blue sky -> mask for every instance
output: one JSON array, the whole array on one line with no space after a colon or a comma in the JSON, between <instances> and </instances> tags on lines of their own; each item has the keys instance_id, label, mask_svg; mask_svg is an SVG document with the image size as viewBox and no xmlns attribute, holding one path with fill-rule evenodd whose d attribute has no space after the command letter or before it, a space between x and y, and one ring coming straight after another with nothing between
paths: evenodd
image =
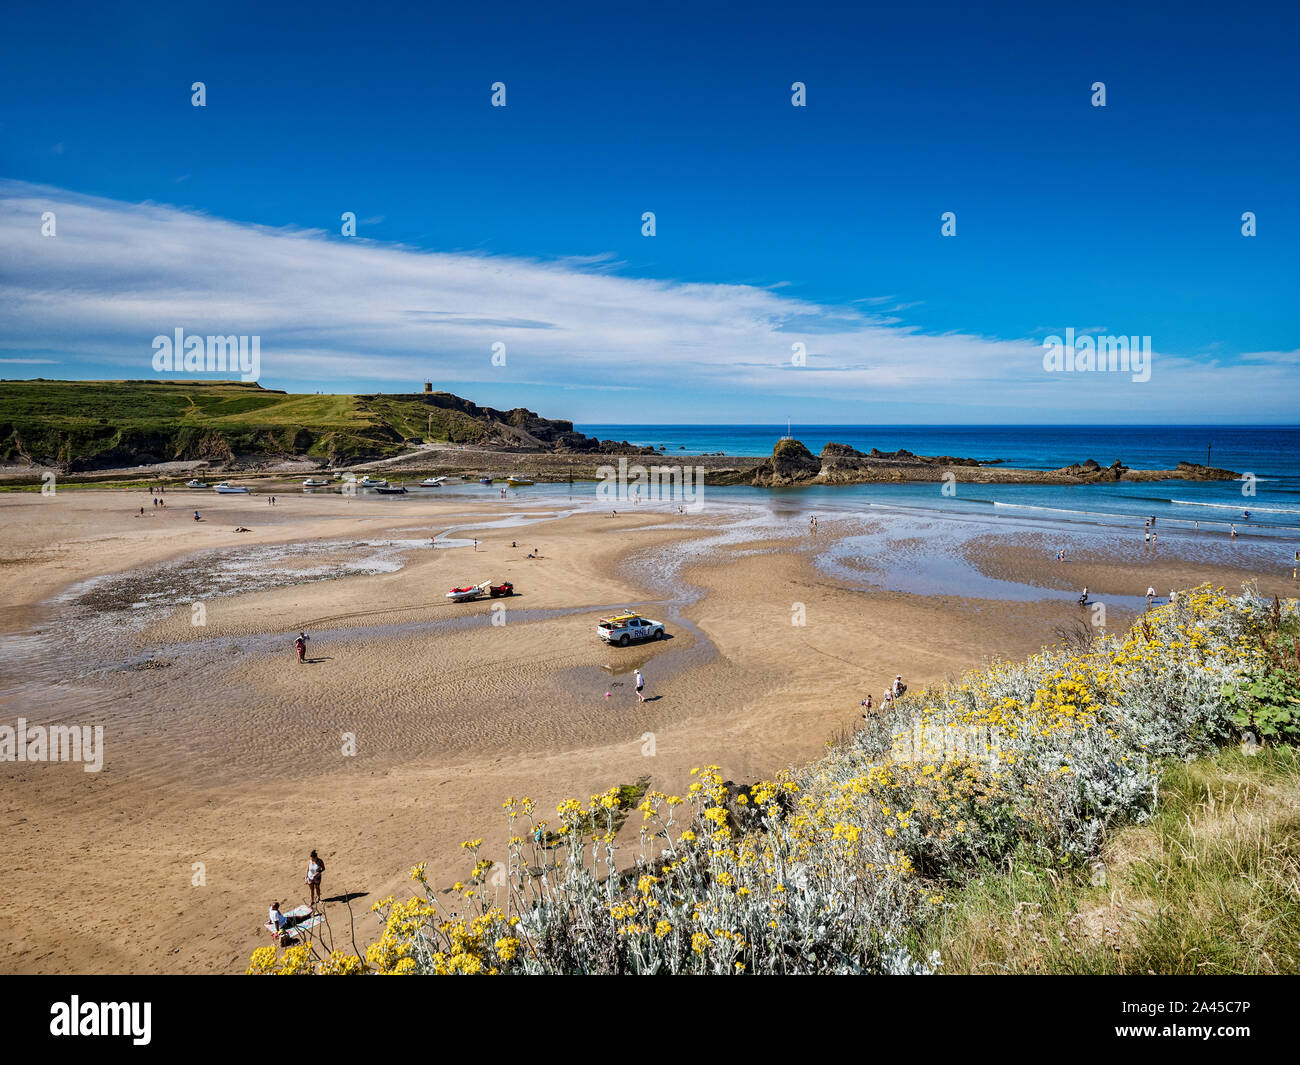
<instances>
[{"instance_id":1,"label":"blue sky","mask_svg":"<svg viewBox=\"0 0 1300 1065\"><path fill-rule=\"evenodd\" d=\"M263 385L304 391L407 390L423 378L492 406L524 405L581 422L943 422L1184 421L1295 420L1297 374L1297 15L1295 5L1087 4L1067 13L1025 5L652 5L319 5L270 16L256 4L155 11L144 5L28 5L8 13L0 53L0 193L2 376L149 377L150 338L173 329L262 335ZM1066 329L1153 337L1152 380L1138 385L1122 375L1046 375L1040 341ZM42 211L56 211L58 236L37 241ZM341 212L356 212L358 238L339 235ZM207 107L190 106L192 82L206 82ZM490 107L492 82L506 83L507 107ZM956 213L957 237L940 237L942 212ZM792 82L806 83L808 107L791 107ZM1106 82L1107 107L1091 107L1092 82ZM1258 236L1241 236L1242 212L1256 212ZM807 366L790 366L791 342L806 344ZM642 212L656 212L657 235L641 236ZM490 364L493 342L507 345L506 366Z\"/></svg>"}]
</instances>

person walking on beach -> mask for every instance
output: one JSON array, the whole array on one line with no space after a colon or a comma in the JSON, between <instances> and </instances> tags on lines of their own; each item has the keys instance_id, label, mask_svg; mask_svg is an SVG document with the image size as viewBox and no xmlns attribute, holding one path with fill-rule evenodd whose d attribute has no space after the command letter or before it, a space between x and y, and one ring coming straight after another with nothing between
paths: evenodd
<instances>
[{"instance_id":1,"label":"person walking on beach","mask_svg":"<svg viewBox=\"0 0 1300 1065\"><path fill-rule=\"evenodd\" d=\"M1237 533L1235 528L1235 524L1230 524L1230 539L1235 540Z\"/></svg>"},{"instance_id":2,"label":"person walking on beach","mask_svg":"<svg viewBox=\"0 0 1300 1065\"><path fill-rule=\"evenodd\" d=\"M863 711L862 715L864 720L869 718L871 714L873 706L872 702L872 698L869 693L861 702L861 706Z\"/></svg>"},{"instance_id":3,"label":"person walking on beach","mask_svg":"<svg viewBox=\"0 0 1300 1065\"><path fill-rule=\"evenodd\" d=\"M1086 606L1088 602L1088 595L1089 595L1087 586L1084 586L1078 601L1081 606Z\"/></svg>"},{"instance_id":4,"label":"person walking on beach","mask_svg":"<svg viewBox=\"0 0 1300 1065\"><path fill-rule=\"evenodd\" d=\"M311 638L304 633L306 632L300 632L295 641L295 647L299 663L305 663L305 655L306 643Z\"/></svg>"},{"instance_id":5,"label":"person walking on beach","mask_svg":"<svg viewBox=\"0 0 1300 1065\"><path fill-rule=\"evenodd\" d=\"M644 694L644 687L645 683L644 678L639 668L634 671L635 683L635 689L638 701L643 703L645 701Z\"/></svg>"},{"instance_id":6,"label":"person walking on beach","mask_svg":"<svg viewBox=\"0 0 1300 1065\"><path fill-rule=\"evenodd\" d=\"M325 866L315 850L311 850L307 871L306 882L310 889L310 903L313 908L320 902L322 878Z\"/></svg>"}]
</instances>

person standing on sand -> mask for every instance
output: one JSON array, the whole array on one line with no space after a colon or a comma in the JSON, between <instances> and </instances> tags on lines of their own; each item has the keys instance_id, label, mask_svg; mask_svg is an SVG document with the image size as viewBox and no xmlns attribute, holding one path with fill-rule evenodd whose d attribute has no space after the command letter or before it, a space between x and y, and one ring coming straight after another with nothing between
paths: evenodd
<instances>
[{"instance_id":1,"label":"person standing on sand","mask_svg":"<svg viewBox=\"0 0 1300 1065\"><path fill-rule=\"evenodd\" d=\"M645 701L644 694L644 687L645 683L644 678L639 668L634 671L635 683L635 689L638 701L643 703Z\"/></svg>"},{"instance_id":2,"label":"person standing on sand","mask_svg":"<svg viewBox=\"0 0 1300 1065\"><path fill-rule=\"evenodd\" d=\"M1236 540L1237 532L1235 528L1235 524L1230 525L1230 539Z\"/></svg>"},{"instance_id":3,"label":"person standing on sand","mask_svg":"<svg viewBox=\"0 0 1300 1065\"><path fill-rule=\"evenodd\" d=\"M1153 586L1149 586L1146 593L1147 602L1149 609L1153 604L1153 600L1155 596L1155 592Z\"/></svg>"},{"instance_id":4,"label":"person standing on sand","mask_svg":"<svg viewBox=\"0 0 1300 1065\"><path fill-rule=\"evenodd\" d=\"M323 862L318 856L314 849L310 855L307 871L306 882L310 889L310 903L313 908L319 903L321 896L321 890L322 878L325 867Z\"/></svg>"},{"instance_id":5,"label":"person standing on sand","mask_svg":"<svg viewBox=\"0 0 1300 1065\"><path fill-rule=\"evenodd\" d=\"M872 710L872 696L869 694L862 700L860 704L863 710L862 718L867 719L870 717Z\"/></svg>"}]
</instances>

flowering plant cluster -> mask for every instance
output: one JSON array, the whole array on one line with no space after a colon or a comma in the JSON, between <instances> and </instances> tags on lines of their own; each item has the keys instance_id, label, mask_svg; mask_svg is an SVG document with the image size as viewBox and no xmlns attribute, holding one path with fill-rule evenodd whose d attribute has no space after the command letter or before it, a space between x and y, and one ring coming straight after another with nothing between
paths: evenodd
<instances>
[{"instance_id":1,"label":"flowering plant cluster","mask_svg":"<svg viewBox=\"0 0 1300 1065\"><path fill-rule=\"evenodd\" d=\"M633 855L619 860L627 791L615 788L583 804L571 798L559 806L556 825L536 817L531 799L508 799L504 804L511 830L504 863L481 857L482 839L464 843L475 864L447 904L430 888L423 865L411 872L423 891L409 900L376 902L384 931L363 959L333 954L315 961L297 947L276 958L273 947L255 953L249 972L504 973L928 973L941 966L938 954L916 959L907 948L913 933L975 867L1027 848L1037 859L1069 868L1096 855L1110 826L1147 817L1158 801L1162 760L1195 758L1239 733L1224 692L1268 668L1265 632L1297 617L1296 601L1269 607L1250 592L1232 598L1205 585L1145 614L1125 636L1101 635L1083 649L1049 649L1021 664L996 663L954 685L905 696L817 763L774 780L739 786L724 779L716 765L703 767L682 796L648 791L638 807L642 815Z\"/></svg>"}]
</instances>

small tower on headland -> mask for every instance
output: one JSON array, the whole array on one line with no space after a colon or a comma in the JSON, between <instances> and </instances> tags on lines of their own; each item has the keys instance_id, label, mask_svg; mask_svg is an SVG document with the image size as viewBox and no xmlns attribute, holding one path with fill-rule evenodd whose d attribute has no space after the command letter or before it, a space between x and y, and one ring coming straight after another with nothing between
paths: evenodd
<instances>
[{"instance_id":1,"label":"small tower on headland","mask_svg":"<svg viewBox=\"0 0 1300 1065\"><path fill-rule=\"evenodd\" d=\"M423 391L427 394L432 392L432 383L429 381L425 381Z\"/></svg>"}]
</instances>

